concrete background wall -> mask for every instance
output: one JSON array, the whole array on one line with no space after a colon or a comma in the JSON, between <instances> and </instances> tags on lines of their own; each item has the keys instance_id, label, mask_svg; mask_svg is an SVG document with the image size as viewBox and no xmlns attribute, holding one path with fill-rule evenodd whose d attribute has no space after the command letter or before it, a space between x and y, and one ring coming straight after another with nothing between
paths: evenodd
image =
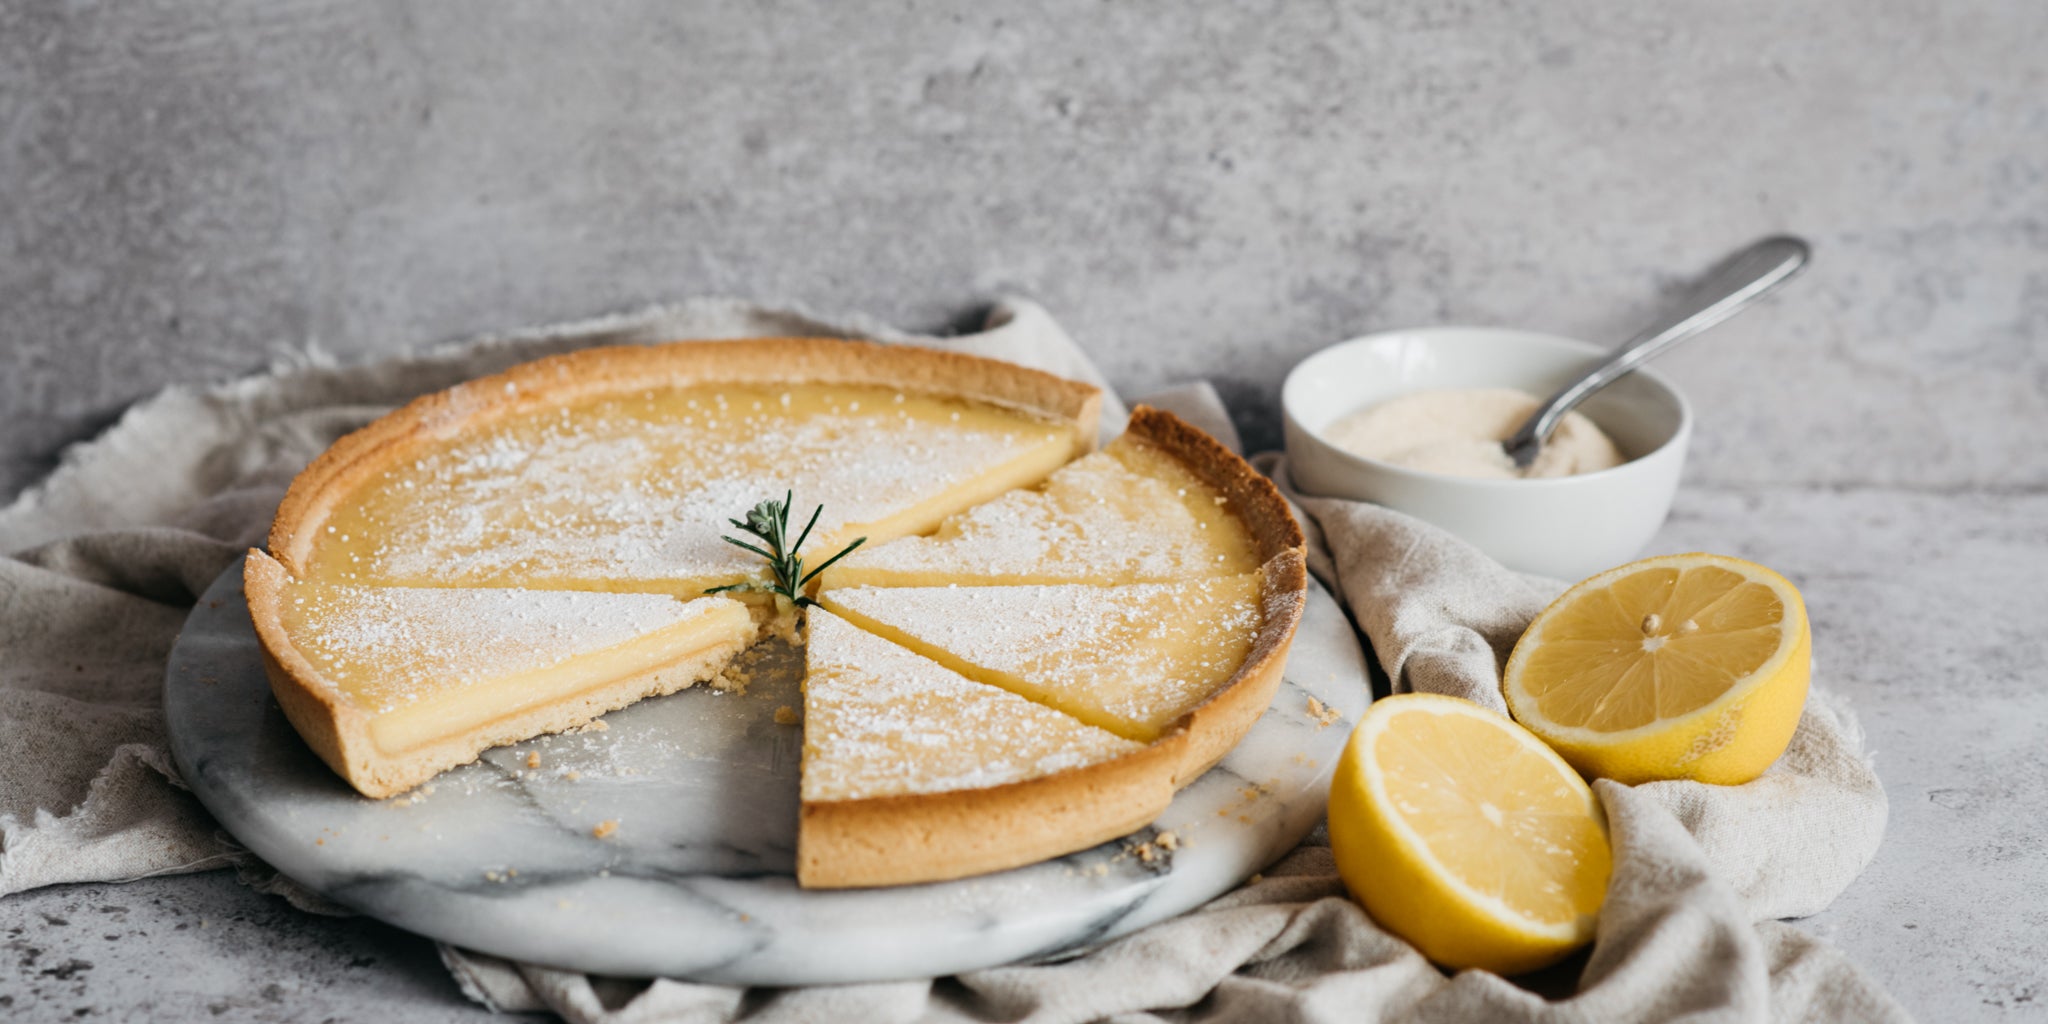
<instances>
[{"instance_id":1,"label":"concrete background wall","mask_svg":"<svg viewBox=\"0 0 2048 1024\"><path fill-rule=\"evenodd\" d=\"M706 293L759 297L927 329L957 323L998 292L1038 297L1131 389L1212 374L1267 443L1278 380L1307 351L1361 331L1434 322L1494 322L1617 341L1670 289L1754 235L1791 229L1816 241L1817 264L1792 290L1666 362L1701 407L1694 482L2048 486L2048 57L2048 6L2031 0L1504 4L1048 2L1006 12L976 4L781 2L743 5L341 2L337 0L5 1L0 23L0 498L47 470L57 449L165 383L219 380L311 346L354 360L460 336Z\"/></svg>"}]
</instances>

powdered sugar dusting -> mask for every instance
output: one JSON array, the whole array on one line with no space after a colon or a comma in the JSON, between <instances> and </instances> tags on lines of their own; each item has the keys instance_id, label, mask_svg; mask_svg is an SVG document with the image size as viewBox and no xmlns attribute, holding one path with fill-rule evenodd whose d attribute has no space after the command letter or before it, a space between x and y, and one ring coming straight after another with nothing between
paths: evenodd
<instances>
[{"instance_id":1,"label":"powdered sugar dusting","mask_svg":"<svg viewBox=\"0 0 2048 1024\"><path fill-rule=\"evenodd\" d=\"M431 696L509 674L551 667L700 617L717 607L736 603L721 596L684 601L662 595L520 590L358 587L299 582L289 585L284 607L285 624L294 644L327 682L364 710L386 712Z\"/></svg>"},{"instance_id":2,"label":"powdered sugar dusting","mask_svg":"<svg viewBox=\"0 0 2048 1024\"><path fill-rule=\"evenodd\" d=\"M864 587L828 591L828 607L959 663L1122 734L1145 738L1207 698L1236 672L1254 645L1261 622L1258 573L1164 584L882 588Z\"/></svg>"},{"instance_id":3,"label":"powdered sugar dusting","mask_svg":"<svg viewBox=\"0 0 2048 1024\"><path fill-rule=\"evenodd\" d=\"M924 657L857 628L824 611L813 609L808 616L802 791L804 800L838 800L975 789L1031 779L1106 760L1137 749L1139 745L997 688L974 682Z\"/></svg>"},{"instance_id":4,"label":"powdered sugar dusting","mask_svg":"<svg viewBox=\"0 0 2048 1024\"><path fill-rule=\"evenodd\" d=\"M1014 491L948 520L934 536L906 538L855 553L832 572L835 584L902 584L904 575L942 573L953 579L990 583L1166 581L1191 577L1240 574L1257 568L1256 552L1247 531L1225 507L1222 497L1165 458L1121 441L1110 450L1080 459L1055 472L1041 489Z\"/></svg>"},{"instance_id":5,"label":"powdered sugar dusting","mask_svg":"<svg viewBox=\"0 0 2048 1024\"><path fill-rule=\"evenodd\" d=\"M851 539L852 529L935 499L996 468L1067 438L1066 427L988 406L873 388L721 386L649 392L532 414L432 449L376 478L339 506L316 541L315 574L340 582L590 585L591 581L728 580L759 573L759 559L720 540L734 519L761 500L794 491L801 517L821 503L825 510L809 550Z\"/></svg>"}]
</instances>

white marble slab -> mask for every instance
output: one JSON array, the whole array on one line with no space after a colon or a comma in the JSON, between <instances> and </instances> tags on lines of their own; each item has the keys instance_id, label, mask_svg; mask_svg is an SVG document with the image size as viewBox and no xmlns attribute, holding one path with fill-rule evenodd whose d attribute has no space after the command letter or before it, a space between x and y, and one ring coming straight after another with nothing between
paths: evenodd
<instances>
[{"instance_id":1,"label":"white marble slab","mask_svg":"<svg viewBox=\"0 0 2048 1024\"><path fill-rule=\"evenodd\" d=\"M194 611L169 662L165 706L177 766L200 799L233 835L288 876L346 905L419 934L501 956L610 975L657 975L734 984L795 985L924 977L1068 953L1187 911L1225 892L1297 844L1322 816L1330 770L1371 693L1365 661L1348 620L1315 583L1276 701L1234 752L1181 793L1154 826L1135 836L1033 866L961 881L875 890L805 891L792 878L801 731L772 721L777 706L798 704L798 659L788 650L740 696L699 688L608 714L606 730L542 738L493 750L408 796L381 801L362 798L318 761L293 732L270 695L241 589L239 564L219 579ZM1141 859L1133 846L1170 829L1179 849ZM1326 726L1307 715L1311 695L1342 716ZM603 820L619 823L609 839L591 834Z\"/></svg>"}]
</instances>

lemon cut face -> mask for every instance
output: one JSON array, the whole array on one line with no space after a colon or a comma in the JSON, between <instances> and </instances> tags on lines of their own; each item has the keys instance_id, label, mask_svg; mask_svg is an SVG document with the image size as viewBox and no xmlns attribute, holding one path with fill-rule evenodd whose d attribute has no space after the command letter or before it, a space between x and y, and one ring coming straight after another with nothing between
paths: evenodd
<instances>
[{"instance_id":1,"label":"lemon cut face","mask_svg":"<svg viewBox=\"0 0 2048 1024\"><path fill-rule=\"evenodd\" d=\"M1648 559L1599 574L1571 588L1534 620L1512 653L1504 675L1504 695L1514 717L1586 774L1631 783L1681 778L1731 785L1752 780L1781 755L1797 725L1810 679L1810 631L1800 594L1784 577L1760 565L1724 556L1689 553Z\"/></svg>"},{"instance_id":2,"label":"lemon cut face","mask_svg":"<svg viewBox=\"0 0 2048 1024\"><path fill-rule=\"evenodd\" d=\"M1374 919L1441 965L1511 974L1545 967L1591 939L1612 865L1604 813L1584 780L1536 736L1497 713L1457 698L1408 693L1374 703L1353 734L1334 775L1329 814L1330 839L1339 871L1353 895Z\"/></svg>"}]
</instances>

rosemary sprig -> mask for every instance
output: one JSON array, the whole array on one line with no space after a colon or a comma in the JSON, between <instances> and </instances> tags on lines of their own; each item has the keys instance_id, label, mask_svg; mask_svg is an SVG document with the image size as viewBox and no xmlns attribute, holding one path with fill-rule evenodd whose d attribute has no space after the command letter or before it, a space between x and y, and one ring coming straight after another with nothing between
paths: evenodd
<instances>
[{"instance_id":1,"label":"rosemary sprig","mask_svg":"<svg viewBox=\"0 0 2048 1024\"><path fill-rule=\"evenodd\" d=\"M811 580L864 543L865 537L858 538L806 574L799 552L822 513L822 505L818 505L793 544L786 543L790 510L793 503L793 490L782 501L764 500L747 513L744 520L729 520L732 526L759 540L762 546L731 536L723 536L722 540L765 558L774 576L774 584L764 587L751 581L707 589L706 594L735 590L765 590L786 598L799 608L816 604L804 594L804 589Z\"/></svg>"}]
</instances>

